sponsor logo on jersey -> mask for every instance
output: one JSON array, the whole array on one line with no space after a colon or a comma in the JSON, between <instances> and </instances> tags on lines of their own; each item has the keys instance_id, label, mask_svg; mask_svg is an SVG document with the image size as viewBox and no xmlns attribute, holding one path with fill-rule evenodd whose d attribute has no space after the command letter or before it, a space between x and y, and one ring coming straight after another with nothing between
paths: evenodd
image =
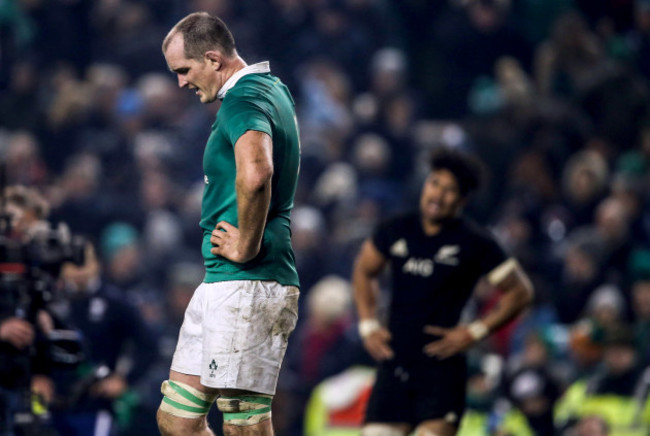
<instances>
[{"instance_id":1,"label":"sponsor logo on jersey","mask_svg":"<svg viewBox=\"0 0 650 436\"><path fill-rule=\"evenodd\" d=\"M444 245L439 249L437 253L434 257L435 262L442 264L456 266L459 262L457 255L459 254L460 248L458 245Z\"/></svg>"},{"instance_id":2,"label":"sponsor logo on jersey","mask_svg":"<svg viewBox=\"0 0 650 436\"><path fill-rule=\"evenodd\" d=\"M404 238L402 238L395 242L390 248L390 254L397 257L404 257L408 256L408 249L406 241Z\"/></svg>"},{"instance_id":3,"label":"sponsor logo on jersey","mask_svg":"<svg viewBox=\"0 0 650 436\"><path fill-rule=\"evenodd\" d=\"M424 277L428 277L432 275L434 268L434 263L431 259L425 258L424 259L411 257L405 263L402 268L403 273L415 275Z\"/></svg>"}]
</instances>

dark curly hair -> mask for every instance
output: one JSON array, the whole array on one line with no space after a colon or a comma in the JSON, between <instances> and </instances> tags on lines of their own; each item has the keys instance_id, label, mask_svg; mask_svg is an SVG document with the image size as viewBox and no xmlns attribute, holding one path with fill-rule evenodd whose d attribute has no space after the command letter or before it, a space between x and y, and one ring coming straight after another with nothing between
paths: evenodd
<instances>
[{"instance_id":1,"label":"dark curly hair","mask_svg":"<svg viewBox=\"0 0 650 436\"><path fill-rule=\"evenodd\" d=\"M451 172L454 176L458 184L461 196L465 197L479 188L485 176L485 169L483 163L475 156L456 149L445 147L436 148L431 154L430 161L430 167L432 171L445 169Z\"/></svg>"}]
</instances>

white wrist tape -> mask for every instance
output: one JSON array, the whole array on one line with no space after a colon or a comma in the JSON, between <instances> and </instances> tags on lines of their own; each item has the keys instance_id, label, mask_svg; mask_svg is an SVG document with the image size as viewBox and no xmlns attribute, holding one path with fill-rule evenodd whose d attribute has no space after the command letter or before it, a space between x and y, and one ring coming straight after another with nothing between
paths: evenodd
<instances>
[{"instance_id":1,"label":"white wrist tape","mask_svg":"<svg viewBox=\"0 0 650 436\"><path fill-rule=\"evenodd\" d=\"M359 322L358 327L359 334L363 340L364 339L373 333L381 328L381 326L378 320L373 318L374 319L364 319Z\"/></svg>"},{"instance_id":2,"label":"white wrist tape","mask_svg":"<svg viewBox=\"0 0 650 436\"><path fill-rule=\"evenodd\" d=\"M475 341L479 341L488 335L489 331L488 327L481 321L474 321L467 326L467 331L468 329L469 334Z\"/></svg>"}]
</instances>

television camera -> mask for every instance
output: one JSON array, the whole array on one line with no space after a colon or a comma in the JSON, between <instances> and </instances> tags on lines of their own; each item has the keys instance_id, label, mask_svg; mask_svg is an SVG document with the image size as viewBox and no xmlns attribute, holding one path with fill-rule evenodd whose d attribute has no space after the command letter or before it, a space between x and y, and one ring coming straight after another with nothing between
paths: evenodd
<instances>
[{"instance_id":1,"label":"television camera","mask_svg":"<svg viewBox=\"0 0 650 436\"><path fill-rule=\"evenodd\" d=\"M9 411L14 433L22 436L50 434L47 428L47 409L39 406L38 398L33 397L30 382L36 365L40 368L65 367L75 366L84 360L80 333L53 321L49 329L40 329L39 316L57 296L58 282L63 265L68 261L81 266L84 262L85 238L71 234L66 225L60 223L55 229L45 220L35 220L27 227L18 229L15 224L22 211L14 205L9 206L6 200L2 168L0 168L0 318L17 317L29 322L37 332L35 342L24 349L18 349L7 343L0 343L0 364L3 370L2 388L16 394L18 406Z\"/></svg>"}]
</instances>

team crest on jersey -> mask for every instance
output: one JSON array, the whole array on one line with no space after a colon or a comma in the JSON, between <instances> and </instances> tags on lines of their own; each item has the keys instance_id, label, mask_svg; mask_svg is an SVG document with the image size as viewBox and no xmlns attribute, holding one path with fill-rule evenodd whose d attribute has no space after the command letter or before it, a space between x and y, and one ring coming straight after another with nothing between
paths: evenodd
<instances>
[{"instance_id":1,"label":"team crest on jersey","mask_svg":"<svg viewBox=\"0 0 650 436\"><path fill-rule=\"evenodd\" d=\"M209 184L209 180L207 175L204 175L204 182L206 185Z\"/></svg>"},{"instance_id":2,"label":"team crest on jersey","mask_svg":"<svg viewBox=\"0 0 650 436\"><path fill-rule=\"evenodd\" d=\"M391 254L398 257L405 257L409 255L406 240L403 238L395 242L390 248L390 254Z\"/></svg>"},{"instance_id":3,"label":"team crest on jersey","mask_svg":"<svg viewBox=\"0 0 650 436\"><path fill-rule=\"evenodd\" d=\"M216 369L217 371L218 366L214 358L209 365L210 372L209 377L213 378L216 377L215 374Z\"/></svg>"},{"instance_id":4,"label":"team crest on jersey","mask_svg":"<svg viewBox=\"0 0 650 436\"><path fill-rule=\"evenodd\" d=\"M459 245L444 245L439 249L434 258L434 261L440 264L451 265L453 266L458 265L459 261L457 256L460 251Z\"/></svg>"}]
</instances>

